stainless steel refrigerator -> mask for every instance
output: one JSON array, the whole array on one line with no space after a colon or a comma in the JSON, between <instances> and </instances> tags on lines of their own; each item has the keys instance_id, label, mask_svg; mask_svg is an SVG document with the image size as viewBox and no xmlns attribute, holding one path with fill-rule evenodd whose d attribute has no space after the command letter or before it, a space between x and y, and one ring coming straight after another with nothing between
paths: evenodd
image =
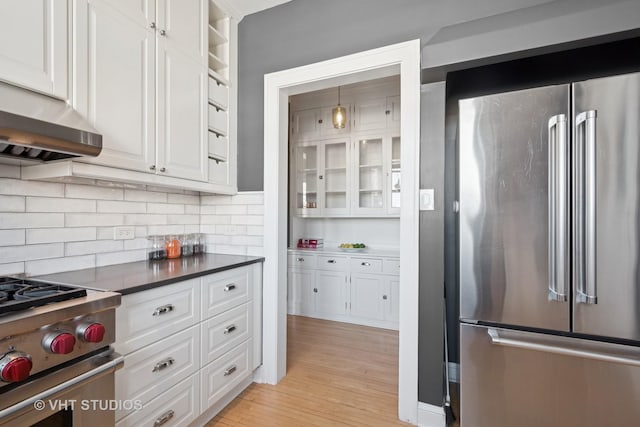
<instances>
[{"instance_id":1,"label":"stainless steel refrigerator","mask_svg":"<svg viewBox=\"0 0 640 427\"><path fill-rule=\"evenodd\" d=\"M493 95L459 101L459 213L461 422L463 426L625 427L640 425L640 73L636 73Z\"/></svg>"}]
</instances>

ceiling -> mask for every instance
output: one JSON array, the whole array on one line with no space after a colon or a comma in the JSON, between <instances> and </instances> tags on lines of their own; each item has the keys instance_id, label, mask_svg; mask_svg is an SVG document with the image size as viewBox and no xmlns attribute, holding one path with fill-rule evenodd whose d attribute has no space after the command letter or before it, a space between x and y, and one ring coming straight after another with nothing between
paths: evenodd
<instances>
[{"instance_id":1,"label":"ceiling","mask_svg":"<svg viewBox=\"0 0 640 427\"><path fill-rule=\"evenodd\" d=\"M291 0L229 0L229 3L243 16L251 14L285 3L289 2Z\"/></svg>"}]
</instances>

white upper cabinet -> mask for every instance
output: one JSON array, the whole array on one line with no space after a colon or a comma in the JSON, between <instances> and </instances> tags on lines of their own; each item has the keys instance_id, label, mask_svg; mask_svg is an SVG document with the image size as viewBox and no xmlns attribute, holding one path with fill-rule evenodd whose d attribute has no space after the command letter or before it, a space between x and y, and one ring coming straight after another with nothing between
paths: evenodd
<instances>
[{"instance_id":1,"label":"white upper cabinet","mask_svg":"<svg viewBox=\"0 0 640 427\"><path fill-rule=\"evenodd\" d=\"M344 128L338 129L334 128L332 118L332 107L326 107L324 108L316 108L297 111L293 112L291 119L291 129L292 135L296 137L299 141L313 140L318 138L337 135L348 134L350 130L350 122L348 119ZM347 105L348 112L347 115L351 113L351 107Z\"/></svg>"},{"instance_id":2,"label":"white upper cabinet","mask_svg":"<svg viewBox=\"0 0 640 427\"><path fill-rule=\"evenodd\" d=\"M68 97L68 62L67 1L55 0L1 0L0 5L0 15L3 19L0 28L0 40L4 41L0 46L0 79L8 82L63 99Z\"/></svg>"},{"instance_id":3,"label":"white upper cabinet","mask_svg":"<svg viewBox=\"0 0 640 427\"><path fill-rule=\"evenodd\" d=\"M376 130L388 128L400 128L400 96L392 96L386 97L366 98L356 101L353 107L353 128L357 131L363 131Z\"/></svg>"},{"instance_id":4,"label":"white upper cabinet","mask_svg":"<svg viewBox=\"0 0 640 427\"><path fill-rule=\"evenodd\" d=\"M75 2L74 16L76 31L74 42L74 107L86 116L103 136L103 151L97 158L82 160L114 167L178 178L207 181L206 88L206 0L173 1L82 0Z\"/></svg>"}]
</instances>

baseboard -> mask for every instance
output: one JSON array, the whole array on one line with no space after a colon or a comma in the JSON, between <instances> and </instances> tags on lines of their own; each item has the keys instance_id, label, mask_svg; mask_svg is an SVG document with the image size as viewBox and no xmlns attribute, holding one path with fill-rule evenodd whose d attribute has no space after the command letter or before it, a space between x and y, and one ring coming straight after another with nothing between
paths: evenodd
<instances>
[{"instance_id":1,"label":"baseboard","mask_svg":"<svg viewBox=\"0 0 640 427\"><path fill-rule=\"evenodd\" d=\"M459 363L449 362L448 361L449 378L449 382L458 383L460 383L460 367Z\"/></svg>"},{"instance_id":2,"label":"baseboard","mask_svg":"<svg viewBox=\"0 0 640 427\"><path fill-rule=\"evenodd\" d=\"M437 406L421 402L418 402L418 427L446 427L446 420L444 408L440 406Z\"/></svg>"}]
</instances>

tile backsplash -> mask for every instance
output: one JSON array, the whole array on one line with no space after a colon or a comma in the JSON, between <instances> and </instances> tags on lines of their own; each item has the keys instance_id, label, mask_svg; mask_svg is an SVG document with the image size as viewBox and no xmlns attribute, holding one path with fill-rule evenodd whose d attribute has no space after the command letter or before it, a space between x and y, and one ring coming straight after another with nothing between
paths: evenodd
<instances>
[{"instance_id":1,"label":"tile backsplash","mask_svg":"<svg viewBox=\"0 0 640 427\"><path fill-rule=\"evenodd\" d=\"M147 235L156 234L207 233L207 252L262 255L262 212L263 196L261 192L243 193L233 196L219 196L201 195L196 192L145 186L87 180L77 180L73 182L49 182L20 180L20 167L0 164L0 275L23 273L34 275L142 260L146 258ZM133 226L136 238L128 240L113 240L115 226Z\"/></svg>"}]
</instances>

